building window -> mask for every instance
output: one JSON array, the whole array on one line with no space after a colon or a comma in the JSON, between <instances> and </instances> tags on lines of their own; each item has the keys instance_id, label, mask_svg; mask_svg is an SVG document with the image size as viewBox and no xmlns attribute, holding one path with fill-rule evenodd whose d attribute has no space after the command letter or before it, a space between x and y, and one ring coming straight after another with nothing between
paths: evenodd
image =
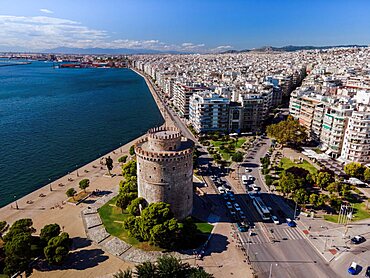
<instances>
[{"instance_id":1,"label":"building window","mask_svg":"<svg viewBox=\"0 0 370 278\"><path fill-rule=\"evenodd\" d=\"M154 170L156 170L156 167L154 167Z\"/></svg>"},{"instance_id":2,"label":"building window","mask_svg":"<svg viewBox=\"0 0 370 278\"><path fill-rule=\"evenodd\" d=\"M151 176L148 177L151 178Z\"/></svg>"},{"instance_id":3,"label":"building window","mask_svg":"<svg viewBox=\"0 0 370 278\"><path fill-rule=\"evenodd\" d=\"M173 167L173 170L175 170L175 167Z\"/></svg>"}]
</instances>

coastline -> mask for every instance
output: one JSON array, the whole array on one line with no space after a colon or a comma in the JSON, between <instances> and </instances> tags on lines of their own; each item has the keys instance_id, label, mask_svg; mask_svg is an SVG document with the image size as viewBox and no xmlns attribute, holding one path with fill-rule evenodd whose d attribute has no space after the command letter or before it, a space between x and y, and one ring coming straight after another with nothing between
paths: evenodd
<instances>
[{"instance_id":1,"label":"coastline","mask_svg":"<svg viewBox=\"0 0 370 278\"><path fill-rule=\"evenodd\" d=\"M25 209L29 210L38 205L37 210L43 210L53 203L60 203L62 204L68 199L64 193L69 187L74 187L78 193L80 190L76 184L76 180L80 180L83 178L89 178L91 183L95 178L96 180L98 174L104 175L105 167L101 168L100 161L109 155L114 160L114 168L120 165L117 161L119 157L130 154L128 152L130 146L145 135L142 135L94 160L65 175L60 177L20 198L16 199L10 203L0 208L0 220L4 220L11 223L18 219L23 218L24 217L19 217ZM149 90L164 120L164 124L173 124L166 113L164 107L155 90L145 76L133 68L129 68L144 79ZM64 189L63 196L58 196L61 194L54 194ZM17 205L19 209L14 209ZM40 197L41 195L45 195L45 197ZM50 200L51 196L54 200Z\"/></svg>"}]
</instances>

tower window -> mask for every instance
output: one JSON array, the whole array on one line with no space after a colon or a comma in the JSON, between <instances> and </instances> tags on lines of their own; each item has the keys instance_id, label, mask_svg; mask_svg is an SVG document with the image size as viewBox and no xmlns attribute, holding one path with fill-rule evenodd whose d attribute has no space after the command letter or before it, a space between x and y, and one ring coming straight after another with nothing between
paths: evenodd
<instances>
[{"instance_id":1,"label":"tower window","mask_svg":"<svg viewBox=\"0 0 370 278\"><path fill-rule=\"evenodd\" d=\"M148 177L151 178L151 176Z\"/></svg>"},{"instance_id":2,"label":"tower window","mask_svg":"<svg viewBox=\"0 0 370 278\"><path fill-rule=\"evenodd\" d=\"M173 170L175 170L175 167L173 167Z\"/></svg>"},{"instance_id":3,"label":"tower window","mask_svg":"<svg viewBox=\"0 0 370 278\"><path fill-rule=\"evenodd\" d=\"M161 183L162 182L165 180L161 179Z\"/></svg>"},{"instance_id":4,"label":"tower window","mask_svg":"<svg viewBox=\"0 0 370 278\"><path fill-rule=\"evenodd\" d=\"M156 170L156 167L154 167L154 170Z\"/></svg>"}]
</instances>

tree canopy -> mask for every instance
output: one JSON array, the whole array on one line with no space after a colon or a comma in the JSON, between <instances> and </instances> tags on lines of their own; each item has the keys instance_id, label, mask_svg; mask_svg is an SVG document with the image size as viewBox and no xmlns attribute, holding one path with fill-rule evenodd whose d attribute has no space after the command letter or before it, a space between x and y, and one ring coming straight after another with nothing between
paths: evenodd
<instances>
[{"instance_id":1,"label":"tree canopy","mask_svg":"<svg viewBox=\"0 0 370 278\"><path fill-rule=\"evenodd\" d=\"M345 165L344 168L345 173L351 177L354 177L360 179L364 179L364 173L366 169L367 168L360 163L356 162L352 162Z\"/></svg>"},{"instance_id":2,"label":"tree canopy","mask_svg":"<svg viewBox=\"0 0 370 278\"><path fill-rule=\"evenodd\" d=\"M136 265L134 272L129 269L124 272L120 271L113 276L116 278L129 278L133 277L148 278L166 278L170 277L177 278L210 278L214 277L213 275L208 273L201 267L192 267L188 262L184 263L179 259L173 256L169 255L165 255L158 258L156 262L153 263L149 261Z\"/></svg>"},{"instance_id":3,"label":"tree canopy","mask_svg":"<svg viewBox=\"0 0 370 278\"><path fill-rule=\"evenodd\" d=\"M85 191L86 193L86 188L88 188L90 184L90 180L88 179L82 179L79 183L79 187L80 189Z\"/></svg>"},{"instance_id":4,"label":"tree canopy","mask_svg":"<svg viewBox=\"0 0 370 278\"><path fill-rule=\"evenodd\" d=\"M269 125L266 130L268 136L277 140L277 142L283 145L291 144L294 145L302 144L307 138L307 134L305 128L299 124L299 121L294 119L293 117L289 116L287 120L280 122L276 124Z\"/></svg>"}]
</instances>

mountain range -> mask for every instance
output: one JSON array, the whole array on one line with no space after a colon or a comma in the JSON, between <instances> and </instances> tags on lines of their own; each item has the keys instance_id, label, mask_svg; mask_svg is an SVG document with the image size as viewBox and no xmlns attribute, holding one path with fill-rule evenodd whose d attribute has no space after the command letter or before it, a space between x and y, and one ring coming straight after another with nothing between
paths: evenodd
<instances>
[{"instance_id":1,"label":"mountain range","mask_svg":"<svg viewBox=\"0 0 370 278\"><path fill-rule=\"evenodd\" d=\"M240 50L230 50L222 52L223 53L234 53L255 52L273 52L271 51L278 52L292 52L302 50L318 50L335 48L342 47L368 47L368 45L345 45L325 46L299 46L287 45L289 46L278 47L266 46L259 48L248 49Z\"/></svg>"}]
</instances>

